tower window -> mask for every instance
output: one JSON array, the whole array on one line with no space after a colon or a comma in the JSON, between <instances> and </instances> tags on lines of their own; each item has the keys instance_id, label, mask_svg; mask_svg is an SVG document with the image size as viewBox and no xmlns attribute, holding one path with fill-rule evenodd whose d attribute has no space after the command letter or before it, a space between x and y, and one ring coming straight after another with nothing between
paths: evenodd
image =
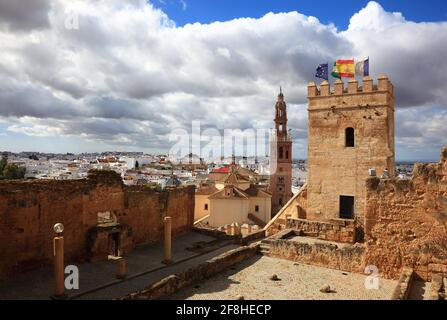
<instances>
[{"instance_id":1,"label":"tower window","mask_svg":"<svg viewBox=\"0 0 447 320\"><path fill-rule=\"evenodd\" d=\"M205 204L204 206L204 210L208 210L208 204Z\"/></svg>"},{"instance_id":2,"label":"tower window","mask_svg":"<svg viewBox=\"0 0 447 320\"><path fill-rule=\"evenodd\" d=\"M283 148L281 145L279 148L279 158L282 159L283 157Z\"/></svg>"},{"instance_id":3,"label":"tower window","mask_svg":"<svg viewBox=\"0 0 447 320\"><path fill-rule=\"evenodd\" d=\"M255 212L259 212L259 205L255 205Z\"/></svg>"},{"instance_id":4,"label":"tower window","mask_svg":"<svg viewBox=\"0 0 447 320\"><path fill-rule=\"evenodd\" d=\"M289 151L290 150L286 149L286 154L285 152L286 158L287 159L289 159Z\"/></svg>"},{"instance_id":5,"label":"tower window","mask_svg":"<svg viewBox=\"0 0 447 320\"><path fill-rule=\"evenodd\" d=\"M345 129L345 147L354 147L355 145L355 139L354 132L354 128L350 127L349 127Z\"/></svg>"},{"instance_id":6,"label":"tower window","mask_svg":"<svg viewBox=\"0 0 447 320\"><path fill-rule=\"evenodd\" d=\"M354 197L352 196L342 196L341 194L339 202L340 218L347 219L353 219L354 217Z\"/></svg>"}]
</instances>

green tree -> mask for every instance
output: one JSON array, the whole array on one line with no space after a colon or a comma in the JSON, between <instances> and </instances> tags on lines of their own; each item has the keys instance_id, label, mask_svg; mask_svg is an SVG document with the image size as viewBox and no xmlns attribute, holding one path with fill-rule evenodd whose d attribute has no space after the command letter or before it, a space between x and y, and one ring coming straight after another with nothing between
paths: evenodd
<instances>
[{"instance_id":1,"label":"green tree","mask_svg":"<svg viewBox=\"0 0 447 320\"><path fill-rule=\"evenodd\" d=\"M26 169L23 167L19 167L18 165L14 164L8 164L4 167L3 172L3 178L6 179L23 179L25 175Z\"/></svg>"},{"instance_id":2,"label":"green tree","mask_svg":"<svg viewBox=\"0 0 447 320\"><path fill-rule=\"evenodd\" d=\"M7 164L7 159L4 155L0 161L0 175L2 175L3 171L5 168Z\"/></svg>"}]
</instances>

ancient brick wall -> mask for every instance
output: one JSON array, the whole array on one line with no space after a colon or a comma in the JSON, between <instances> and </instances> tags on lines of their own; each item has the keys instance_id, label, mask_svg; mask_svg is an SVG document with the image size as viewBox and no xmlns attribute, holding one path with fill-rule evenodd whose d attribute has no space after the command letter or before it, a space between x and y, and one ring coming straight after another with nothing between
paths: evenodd
<instances>
[{"instance_id":1,"label":"ancient brick wall","mask_svg":"<svg viewBox=\"0 0 447 320\"><path fill-rule=\"evenodd\" d=\"M308 86L308 196L307 219L322 220L340 217L340 196L354 197L354 215L359 221L363 221L365 200L365 180L369 175L368 168L375 168L380 175L387 167L392 176L394 171L394 106L393 87L387 76L380 76L376 86L371 78L365 77L360 88L356 80L350 80L346 89L340 80L335 82L333 93L330 89L329 83L323 82L319 88L312 82ZM346 143L346 131L350 127L354 132L354 142L353 146Z\"/></svg>"},{"instance_id":2,"label":"ancient brick wall","mask_svg":"<svg viewBox=\"0 0 447 320\"><path fill-rule=\"evenodd\" d=\"M125 187L119 175L109 171L95 171L90 174L88 179L69 181L46 181L42 180L26 181L4 181L0 183L0 279L52 263L53 245L53 225L59 221L65 225L64 235L65 241L65 262L79 262L88 258L87 251L89 234L97 225L97 213L109 211L116 217L118 223L125 225L129 236L123 237L123 247L132 248L136 245L156 241L162 238L162 220L165 215L173 216L173 234L188 230L193 227L194 209L194 187L179 188L160 192L147 188Z\"/></svg>"},{"instance_id":3,"label":"ancient brick wall","mask_svg":"<svg viewBox=\"0 0 447 320\"><path fill-rule=\"evenodd\" d=\"M136 243L147 243L159 240L163 231L163 217L168 216L172 216L172 230L174 234L183 232L189 230L192 226L194 222L194 208L191 208L191 204L194 205L194 187L183 188L167 189L161 193L149 188L143 187L127 187L125 190L125 197L123 215L120 221L132 226Z\"/></svg>"},{"instance_id":4,"label":"ancient brick wall","mask_svg":"<svg viewBox=\"0 0 447 320\"><path fill-rule=\"evenodd\" d=\"M431 164L416 164L412 180L386 179L371 178L367 180L365 235L367 243L366 258L368 264L377 266L383 276L397 278L404 265L413 268L416 274L425 279L429 279L432 273L447 273L447 147L443 150L440 162Z\"/></svg>"}]
</instances>

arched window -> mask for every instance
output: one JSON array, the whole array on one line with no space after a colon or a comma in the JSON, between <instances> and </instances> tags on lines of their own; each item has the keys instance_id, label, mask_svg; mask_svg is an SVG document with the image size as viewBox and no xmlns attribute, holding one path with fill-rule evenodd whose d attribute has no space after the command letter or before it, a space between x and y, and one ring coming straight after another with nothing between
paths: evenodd
<instances>
[{"instance_id":1,"label":"arched window","mask_svg":"<svg viewBox=\"0 0 447 320\"><path fill-rule=\"evenodd\" d=\"M355 145L355 140L354 129L355 128L349 127L345 129L345 147L354 147Z\"/></svg>"},{"instance_id":2,"label":"arched window","mask_svg":"<svg viewBox=\"0 0 447 320\"><path fill-rule=\"evenodd\" d=\"M283 148L281 145L279 148L279 158L282 159L283 157Z\"/></svg>"}]
</instances>

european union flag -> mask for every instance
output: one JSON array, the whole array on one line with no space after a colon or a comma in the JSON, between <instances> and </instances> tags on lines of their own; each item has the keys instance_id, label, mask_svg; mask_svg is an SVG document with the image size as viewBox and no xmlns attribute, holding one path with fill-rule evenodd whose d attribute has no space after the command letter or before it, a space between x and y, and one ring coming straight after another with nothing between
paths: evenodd
<instances>
[{"instance_id":1,"label":"european union flag","mask_svg":"<svg viewBox=\"0 0 447 320\"><path fill-rule=\"evenodd\" d=\"M317 66L315 77L320 78L327 80L328 80L328 63L324 63L326 64L321 64Z\"/></svg>"}]
</instances>

